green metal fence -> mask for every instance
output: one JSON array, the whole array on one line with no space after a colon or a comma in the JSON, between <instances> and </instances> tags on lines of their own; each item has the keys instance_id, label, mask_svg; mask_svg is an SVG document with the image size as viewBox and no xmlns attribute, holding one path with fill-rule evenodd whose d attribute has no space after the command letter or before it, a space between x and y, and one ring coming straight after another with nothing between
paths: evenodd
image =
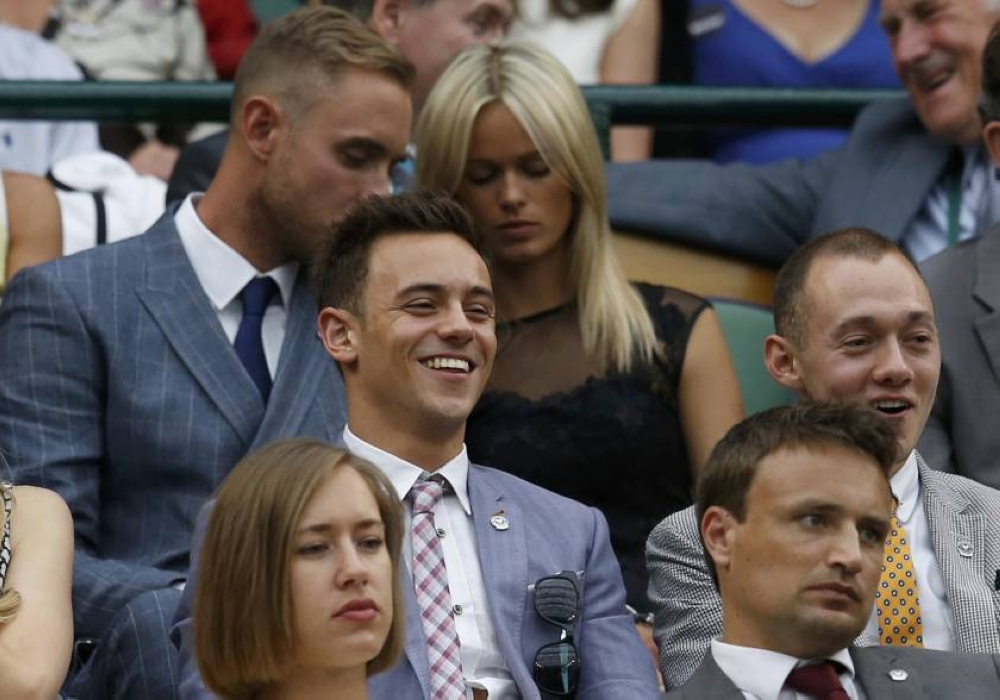
<instances>
[{"instance_id":1,"label":"green metal fence","mask_svg":"<svg viewBox=\"0 0 1000 700\"><path fill-rule=\"evenodd\" d=\"M858 111L869 101L902 96L902 92L886 90L804 90L748 88L709 88L685 86L586 86L584 92L606 153L609 128L613 124L645 124L705 127L738 125L749 126L848 126ZM227 83L36 82L0 81L0 119L38 119L51 120L84 119L125 122L148 121L227 121L232 85Z\"/></svg>"}]
</instances>

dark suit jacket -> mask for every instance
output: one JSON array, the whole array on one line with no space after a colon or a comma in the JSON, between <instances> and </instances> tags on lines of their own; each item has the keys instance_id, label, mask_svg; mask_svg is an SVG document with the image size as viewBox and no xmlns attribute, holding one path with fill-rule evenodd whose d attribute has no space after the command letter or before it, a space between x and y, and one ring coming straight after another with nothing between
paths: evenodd
<instances>
[{"instance_id":1,"label":"dark suit jacket","mask_svg":"<svg viewBox=\"0 0 1000 700\"><path fill-rule=\"evenodd\" d=\"M946 165L950 145L927 134L907 99L876 102L860 112L846 146L805 162L794 160L760 166L733 164L721 166L707 161L666 160L607 165L608 202L610 218L616 228L651 232L668 238L779 266L803 241L844 226L866 226L898 241L914 218Z\"/></svg>"},{"instance_id":2,"label":"dark suit jacket","mask_svg":"<svg viewBox=\"0 0 1000 700\"><path fill-rule=\"evenodd\" d=\"M228 140L229 130L227 129L208 137L188 143L181 151L168 183L166 198L167 205L183 200L190 193L205 192L219 167Z\"/></svg>"},{"instance_id":3,"label":"dark suit jacket","mask_svg":"<svg viewBox=\"0 0 1000 700\"><path fill-rule=\"evenodd\" d=\"M963 654L898 647L850 648L857 680L869 700L968 700L1000 697L1000 657L986 654ZM718 666L709 651L693 676L681 687L667 694L667 700L744 700L744 696Z\"/></svg>"},{"instance_id":4,"label":"dark suit jacket","mask_svg":"<svg viewBox=\"0 0 1000 700\"><path fill-rule=\"evenodd\" d=\"M479 558L493 622L505 661L524 700L538 700L541 696L532 679L532 662L539 647L559 640L559 629L541 620L535 612L530 587L538 578L564 570L582 572L582 608L576 638L582 661L578 700L651 700L660 696L648 655L625 608L625 593L619 566L611 549L606 521L599 511L589 508L500 471L478 466L470 467L468 486ZM417 700L430 697L429 667L423 630L409 572L402 566L406 613L406 643L403 657L395 667L369 680L370 697L374 700ZM212 698L200 681L189 646L190 609L193 585L186 588L179 608L173 636L181 648L182 700ZM511 527L499 531L490 525L490 517L502 508ZM197 569L197 553L207 517L201 517L196 535L194 569Z\"/></svg>"},{"instance_id":5,"label":"dark suit jacket","mask_svg":"<svg viewBox=\"0 0 1000 700\"><path fill-rule=\"evenodd\" d=\"M995 488L1000 488L1000 432L997 428L997 420L1000 415L1000 228L992 228L983 233L981 237L964 242L925 261L921 268L933 298L940 340L942 366L936 401L920 441L920 449L936 468L955 472Z\"/></svg>"},{"instance_id":6,"label":"dark suit jacket","mask_svg":"<svg viewBox=\"0 0 1000 700\"><path fill-rule=\"evenodd\" d=\"M329 440L338 438L345 422L342 381L316 334L316 306L302 272L289 305L286 336L267 408L227 339L185 253L175 227L172 207L149 231L140 236L22 271L9 284L0 309L0 442L13 468L16 482L55 488L68 502L74 517L76 537L73 590L76 635L98 636L113 615L137 595L185 579L193 527L200 508L236 462L253 449L281 437L300 435Z\"/></svg>"}]
</instances>

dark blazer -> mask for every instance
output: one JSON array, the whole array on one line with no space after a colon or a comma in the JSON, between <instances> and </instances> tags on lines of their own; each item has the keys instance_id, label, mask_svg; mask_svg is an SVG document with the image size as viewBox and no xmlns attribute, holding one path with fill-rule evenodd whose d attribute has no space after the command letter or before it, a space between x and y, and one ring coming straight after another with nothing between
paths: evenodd
<instances>
[{"instance_id":1,"label":"dark blazer","mask_svg":"<svg viewBox=\"0 0 1000 700\"><path fill-rule=\"evenodd\" d=\"M301 435L330 440L338 438L345 422L342 381L316 334L316 305L301 272L289 306L286 336L267 408L227 339L185 253L175 227L172 207L149 231L140 236L22 271L9 284L0 309L0 440L18 482L54 488L66 499L74 516L76 539L73 585L76 636L98 636L113 615L137 595L184 579L188 568L191 534L200 508L236 462L253 449L281 437Z\"/></svg>"},{"instance_id":2,"label":"dark blazer","mask_svg":"<svg viewBox=\"0 0 1000 700\"><path fill-rule=\"evenodd\" d=\"M960 654L903 647L850 648L850 653L855 666L855 678L869 700L959 700L1000 697L1000 656L984 654ZM688 683L666 695L667 700L744 700L743 694L718 666L709 651Z\"/></svg>"},{"instance_id":3,"label":"dark blazer","mask_svg":"<svg viewBox=\"0 0 1000 700\"><path fill-rule=\"evenodd\" d=\"M661 697L647 653L625 608L625 593L620 570L610 546L606 521L599 511L589 508L500 471L473 465L469 471L468 486L479 558L493 622L504 658L523 699L538 700L542 697L532 679L532 662L539 647L559 640L559 629L541 620L535 612L530 587L538 578L567 569L582 573L582 609L576 639L582 662L578 700L641 700ZM406 612L406 642L403 658L391 669L372 678L368 684L372 700L417 700L430 697L429 670L425 639L411 579L406 567L402 567ZM190 608L193 586L185 588L172 635L180 646L181 681L180 696L184 700L212 698L200 681L189 644ZM490 525L490 516L502 509L507 517L510 529L498 530ZM203 514L197 530L192 578L196 580L197 554L207 518Z\"/></svg>"},{"instance_id":4,"label":"dark blazer","mask_svg":"<svg viewBox=\"0 0 1000 700\"><path fill-rule=\"evenodd\" d=\"M993 523L1000 522L1000 492L967 479L930 470L918 453L918 467L921 481L922 497L934 551L941 571L949 606L953 614L956 650L968 653L1000 653L1000 594L994 588L1000 566L1000 538ZM652 532L647 543L647 565L650 576L649 594L656 614L655 633L661 652L661 671L667 688L679 687L690 677L714 637L722 633L722 603L709 572L695 514L692 507L666 517ZM854 643L861 646L878 645L878 639L863 632Z\"/></svg>"},{"instance_id":5,"label":"dark blazer","mask_svg":"<svg viewBox=\"0 0 1000 700\"><path fill-rule=\"evenodd\" d=\"M1000 488L1000 432L995 421L1000 414L1000 228L991 228L978 238L966 241L925 261L921 268L933 299L940 340L942 365L936 401L920 441L920 448L932 465L943 470L952 471L995 488Z\"/></svg>"},{"instance_id":6,"label":"dark blazer","mask_svg":"<svg viewBox=\"0 0 1000 700\"><path fill-rule=\"evenodd\" d=\"M944 169L951 146L927 133L906 99L875 102L860 112L846 146L804 162L792 160L760 166L741 164L718 165L704 160L666 160L607 165L608 204L611 221L616 228L642 231L778 266L803 242L828 231L847 226L866 226L898 241L920 209Z\"/></svg>"}]
</instances>

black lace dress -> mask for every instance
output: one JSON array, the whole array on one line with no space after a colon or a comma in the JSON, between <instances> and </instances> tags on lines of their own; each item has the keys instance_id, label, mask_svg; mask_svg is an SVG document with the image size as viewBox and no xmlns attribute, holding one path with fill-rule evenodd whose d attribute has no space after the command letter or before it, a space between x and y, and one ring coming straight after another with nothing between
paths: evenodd
<instances>
[{"instance_id":1,"label":"black lace dress","mask_svg":"<svg viewBox=\"0 0 1000 700\"><path fill-rule=\"evenodd\" d=\"M663 517L692 504L692 479L678 410L678 386L690 330L707 301L677 289L637 284L654 324L658 344L655 362L626 373L604 372L583 352L576 305L572 303L500 326L500 351L490 385L470 417L466 440L472 461L502 469L546 488L600 509L608 520L612 544L621 565L630 605L641 611L649 611L644 550L648 534Z\"/></svg>"}]
</instances>

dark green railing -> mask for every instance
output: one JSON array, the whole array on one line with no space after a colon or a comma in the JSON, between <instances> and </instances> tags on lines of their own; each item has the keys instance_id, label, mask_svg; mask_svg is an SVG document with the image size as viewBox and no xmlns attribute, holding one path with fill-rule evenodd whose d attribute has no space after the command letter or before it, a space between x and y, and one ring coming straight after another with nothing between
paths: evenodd
<instances>
[{"instance_id":1,"label":"dark green railing","mask_svg":"<svg viewBox=\"0 0 1000 700\"><path fill-rule=\"evenodd\" d=\"M901 96L900 92L884 90L809 90L742 88L703 88L687 86L587 86L584 91L594 120L606 149L610 124L648 124L705 127L737 125L754 126L848 126L858 111L871 100ZM187 83L39 82L0 81L0 119L87 119L124 122L147 121L227 121L232 86L227 83Z\"/></svg>"}]
</instances>

